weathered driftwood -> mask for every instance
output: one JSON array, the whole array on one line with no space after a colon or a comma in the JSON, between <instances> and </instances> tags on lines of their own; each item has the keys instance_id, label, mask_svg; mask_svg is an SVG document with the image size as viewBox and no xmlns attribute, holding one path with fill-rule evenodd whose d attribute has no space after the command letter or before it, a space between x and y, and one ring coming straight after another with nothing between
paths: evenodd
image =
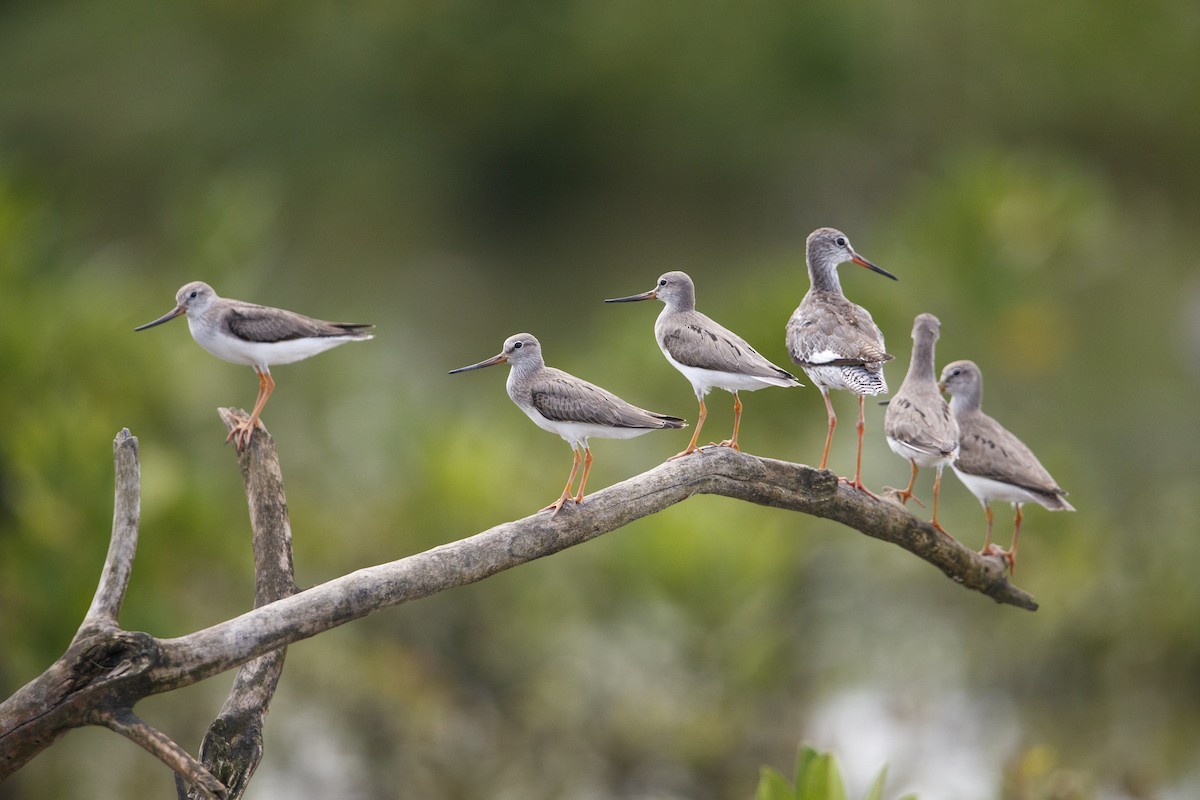
<instances>
[{"instance_id":1,"label":"weathered driftwood","mask_svg":"<svg viewBox=\"0 0 1200 800\"><path fill-rule=\"evenodd\" d=\"M116 622L136 549L139 503L139 474L136 439L124 429L115 440L116 494L112 541L95 599L68 651L42 674L0 704L0 780L17 770L70 729L96 723L120 732L155 754L204 797L240 796L261 755L261 722L281 668L284 646L377 611L470 583L592 539L701 493L717 495L834 520L865 534L897 545L937 567L952 580L1001 602L1036 611L1034 599L1008 581L1005 565L998 557L985 557L944 536L895 502L874 499L839 482L832 472L719 448L707 448L697 455L669 462L589 496L582 506L568 505L556 518L544 511L393 562L363 569L300 592L292 593L290 543L282 484L269 435L257 431L242 461L255 528L258 607L242 615L183 637L164 639L122 630ZM188 685L260 658L238 678L225 707L207 736L204 765L132 714L132 706L143 697ZM261 552L258 526L274 530L275 543ZM212 770L232 785L231 795ZM275 583L264 588L267 572Z\"/></svg>"},{"instance_id":2,"label":"weathered driftwood","mask_svg":"<svg viewBox=\"0 0 1200 800\"><path fill-rule=\"evenodd\" d=\"M283 667L286 648L281 648L246 663L239 668L225 703L204 737L200 750L200 763L226 788L228 800L235 800L243 795L263 756L263 725ZM255 567L255 608L295 593L291 531L282 475L273 439L268 436L258 436L238 456L248 502ZM204 794L201 785L191 776L176 770L176 788L180 800L194 800ZM244 413L220 408L219 413L227 428L231 430Z\"/></svg>"}]
</instances>

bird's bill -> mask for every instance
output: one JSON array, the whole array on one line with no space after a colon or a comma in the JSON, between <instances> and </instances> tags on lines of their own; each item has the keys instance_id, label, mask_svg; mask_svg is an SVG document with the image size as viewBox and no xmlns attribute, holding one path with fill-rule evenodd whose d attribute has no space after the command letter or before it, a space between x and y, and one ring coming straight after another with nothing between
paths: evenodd
<instances>
[{"instance_id":1,"label":"bird's bill","mask_svg":"<svg viewBox=\"0 0 1200 800\"><path fill-rule=\"evenodd\" d=\"M135 332L147 329L167 322L185 313L185 307L179 306L161 317L151 322L147 323L135 328Z\"/></svg>"},{"instance_id":2,"label":"bird's bill","mask_svg":"<svg viewBox=\"0 0 1200 800\"><path fill-rule=\"evenodd\" d=\"M852 255L851 260L854 263L869 269L893 280L899 280L896 276L855 253Z\"/></svg>"},{"instance_id":3,"label":"bird's bill","mask_svg":"<svg viewBox=\"0 0 1200 800\"><path fill-rule=\"evenodd\" d=\"M647 292L639 294L623 297L611 299L606 299L604 302L608 303L631 302L657 299L656 289Z\"/></svg>"},{"instance_id":4,"label":"bird's bill","mask_svg":"<svg viewBox=\"0 0 1200 800\"><path fill-rule=\"evenodd\" d=\"M937 385L940 392L946 392L948 388L946 382L939 382Z\"/></svg>"},{"instance_id":5,"label":"bird's bill","mask_svg":"<svg viewBox=\"0 0 1200 800\"><path fill-rule=\"evenodd\" d=\"M483 368L499 364L506 363L508 359L504 352L490 358L472 365L466 366L452 370L447 374L454 374Z\"/></svg>"}]
</instances>

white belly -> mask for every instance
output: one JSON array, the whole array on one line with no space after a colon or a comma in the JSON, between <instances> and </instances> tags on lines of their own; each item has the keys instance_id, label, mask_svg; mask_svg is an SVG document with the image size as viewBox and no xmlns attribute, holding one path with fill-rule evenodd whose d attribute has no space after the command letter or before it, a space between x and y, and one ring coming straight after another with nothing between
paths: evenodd
<instances>
[{"instance_id":1,"label":"white belly","mask_svg":"<svg viewBox=\"0 0 1200 800\"><path fill-rule=\"evenodd\" d=\"M917 466L925 468L942 467L952 462L957 455L957 450L953 455L943 457L938 454L932 454L915 448L890 436L886 436L887 442L892 451L901 457L917 464Z\"/></svg>"},{"instance_id":2,"label":"white belly","mask_svg":"<svg viewBox=\"0 0 1200 800\"><path fill-rule=\"evenodd\" d=\"M269 365L291 363L302 360L352 340L372 338L368 336L339 336L296 339L270 343L250 342L219 332L213 327L196 325L188 318L189 328L195 341L208 352L227 362L255 367L267 371Z\"/></svg>"},{"instance_id":3,"label":"white belly","mask_svg":"<svg viewBox=\"0 0 1200 800\"><path fill-rule=\"evenodd\" d=\"M533 422L543 429L559 435L573 447L581 444L586 446L588 438L630 439L645 434L656 428L619 428L587 423L557 421L548 419L535 409L535 408L521 408Z\"/></svg>"},{"instance_id":4,"label":"white belly","mask_svg":"<svg viewBox=\"0 0 1200 800\"><path fill-rule=\"evenodd\" d=\"M692 385L698 398L702 398L713 388L720 388L730 392L739 391L753 391L770 386L788 387L794 385L784 378L761 377L706 369L685 365L675 360L665 348L660 348L669 363L684 375Z\"/></svg>"},{"instance_id":5,"label":"white belly","mask_svg":"<svg viewBox=\"0 0 1200 800\"><path fill-rule=\"evenodd\" d=\"M988 478L964 473L957 468L953 467L955 473L965 486L983 503L994 501L1003 501L1021 504L1028 503L1042 503L1041 497L1023 488Z\"/></svg>"}]
</instances>

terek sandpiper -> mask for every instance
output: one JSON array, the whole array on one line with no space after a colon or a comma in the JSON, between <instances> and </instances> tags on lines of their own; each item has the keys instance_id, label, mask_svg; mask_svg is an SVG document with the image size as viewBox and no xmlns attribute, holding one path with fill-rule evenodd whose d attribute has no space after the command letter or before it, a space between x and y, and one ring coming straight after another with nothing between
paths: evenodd
<instances>
[{"instance_id":1,"label":"terek sandpiper","mask_svg":"<svg viewBox=\"0 0 1200 800\"><path fill-rule=\"evenodd\" d=\"M275 386L269 370L269 365L290 363L304 359L350 341L371 339L370 324L327 322L287 310L219 297L207 283L196 281L184 285L177 293L175 308L158 319L134 329L139 332L186 314L191 335L200 346L222 360L253 367L260 380L259 393L251 415L240 420L229 432L225 441L233 440L239 452L247 445L255 428L261 426L260 415Z\"/></svg>"},{"instance_id":2,"label":"terek sandpiper","mask_svg":"<svg viewBox=\"0 0 1200 800\"><path fill-rule=\"evenodd\" d=\"M571 495L571 487L582 461L583 471L577 495L573 498L576 505L584 501L584 489L593 459L588 442L590 437L626 439L642 435L652 430L682 428L686 424L683 419L644 410L628 403L605 389L557 369L545 366L540 342L530 333L518 333L506 339L500 353L481 362L453 370L451 374L507 363L512 366L505 385L510 398L538 426L562 437L573 448L573 464L565 489L556 501L542 510L552 510L556 516Z\"/></svg>"},{"instance_id":3,"label":"terek sandpiper","mask_svg":"<svg viewBox=\"0 0 1200 800\"><path fill-rule=\"evenodd\" d=\"M695 290L693 280L683 271L672 271L661 275L654 289L641 294L606 300L610 303L659 299L666 305L654 324L656 339L666 359L690 381L699 403L699 414L695 430L687 448L672 458L685 456L697 450L697 441L707 415L704 397L714 387L731 392L734 397L734 426L731 438L718 444L739 450L738 439L742 407L738 390L754 391L769 386L790 387L802 385L794 376L764 358L741 337L720 325L695 308Z\"/></svg>"}]
</instances>

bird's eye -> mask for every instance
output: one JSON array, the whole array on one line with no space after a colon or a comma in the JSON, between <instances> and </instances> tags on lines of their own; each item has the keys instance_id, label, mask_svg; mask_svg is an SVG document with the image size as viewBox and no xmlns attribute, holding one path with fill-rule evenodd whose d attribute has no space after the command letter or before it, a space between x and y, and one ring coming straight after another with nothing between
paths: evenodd
<instances>
[{"instance_id":1,"label":"bird's eye","mask_svg":"<svg viewBox=\"0 0 1200 800\"><path fill-rule=\"evenodd\" d=\"M198 295L198 291L194 290L190 293L189 298L195 299Z\"/></svg>"},{"instance_id":2,"label":"bird's eye","mask_svg":"<svg viewBox=\"0 0 1200 800\"><path fill-rule=\"evenodd\" d=\"M957 368L952 371L951 375L954 376L958 376L962 374L962 370L959 368Z\"/></svg>"},{"instance_id":3,"label":"bird's eye","mask_svg":"<svg viewBox=\"0 0 1200 800\"><path fill-rule=\"evenodd\" d=\"M843 247L847 246L847 242L846 237L840 236L835 239L836 246Z\"/></svg>"},{"instance_id":4,"label":"bird's eye","mask_svg":"<svg viewBox=\"0 0 1200 800\"><path fill-rule=\"evenodd\" d=\"M514 350L517 349L521 349L523 346L523 342L519 341L516 341L513 346Z\"/></svg>"},{"instance_id":5,"label":"bird's eye","mask_svg":"<svg viewBox=\"0 0 1200 800\"><path fill-rule=\"evenodd\" d=\"M664 278L658 282L658 286L663 287L667 285L668 281Z\"/></svg>"}]
</instances>

